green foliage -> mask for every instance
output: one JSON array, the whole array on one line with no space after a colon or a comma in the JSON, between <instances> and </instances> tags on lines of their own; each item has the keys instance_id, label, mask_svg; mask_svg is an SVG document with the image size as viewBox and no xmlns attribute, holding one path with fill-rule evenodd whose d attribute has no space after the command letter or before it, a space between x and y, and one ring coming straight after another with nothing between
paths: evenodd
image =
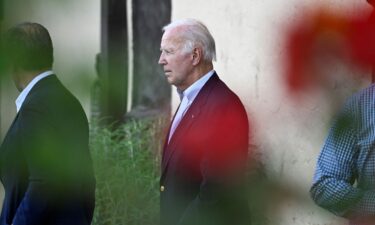
<instances>
[{"instance_id":1,"label":"green foliage","mask_svg":"<svg viewBox=\"0 0 375 225\"><path fill-rule=\"evenodd\" d=\"M159 218L159 163L161 146L160 141L162 120L152 120L148 121L131 121L120 127L115 129L100 128L96 125L92 123L90 145L96 178L96 206L92 225L139 225L153 225L158 224Z\"/></svg>"},{"instance_id":2,"label":"green foliage","mask_svg":"<svg viewBox=\"0 0 375 225\"><path fill-rule=\"evenodd\" d=\"M130 121L116 129L101 128L95 122L91 126L91 134L90 145L94 166L97 185L96 186L96 206L92 225L155 225L159 224L159 189L160 161L162 141L164 139L163 126L168 123L166 119L156 119L152 120ZM252 161L249 169L247 194L251 211L250 213L252 224L259 225L263 225L270 224L266 214L269 207L283 202L282 195L285 199L291 196L289 192L267 178L263 170L263 166Z\"/></svg>"}]
</instances>

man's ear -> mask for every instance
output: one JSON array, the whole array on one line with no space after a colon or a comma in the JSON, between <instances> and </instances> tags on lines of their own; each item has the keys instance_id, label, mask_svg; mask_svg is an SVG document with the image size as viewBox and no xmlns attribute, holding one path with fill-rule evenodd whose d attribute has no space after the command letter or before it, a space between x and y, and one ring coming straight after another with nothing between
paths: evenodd
<instances>
[{"instance_id":1,"label":"man's ear","mask_svg":"<svg viewBox=\"0 0 375 225\"><path fill-rule=\"evenodd\" d=\"M11 77L12 79L14 84L19 91L21 92L23 90L22 83L22 79L20 74L20 72L21 74L20 69L16 68L18 67L13 67L11 73L10 71Z\"/></svg>"},{"instance_id":2,"label":"man's ear","mask_svg":"<svg viewBox=\"0 0 375 225\"><path fill-rule=\"evenodd\" d=\"M203 53L201 48L195 47L193 50L192 54L193 56L193 65L195 66L199 64L203 58Z\"/></svg>"}]
</instances>

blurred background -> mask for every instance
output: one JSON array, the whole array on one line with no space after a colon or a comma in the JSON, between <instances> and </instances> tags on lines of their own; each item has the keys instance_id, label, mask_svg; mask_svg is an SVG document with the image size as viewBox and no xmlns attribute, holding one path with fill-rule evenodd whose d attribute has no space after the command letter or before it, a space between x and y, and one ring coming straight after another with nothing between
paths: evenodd
<instances>
[{"instance_id":1,"label":"blurred background","mask_svg":"<svg viewBox=\"0 0 375 225\"><path fill-rule=\"evenodd\" d=\"M162 26L173 20L183 18L196 18L206 24L216 41L217 51L217 62L213 65L218 74L241 99L248 113L252 130L252 150L259 163L263 176L273 184L267 190L272 197L258 200L259 205L265 203L266 207L259 209L269 224L291 225L319 224L346 224L345 220L338 218L314 205L308 193L312 180L317 156L323 143L332 119L346 97L371 83L371 69L359 69L344 63L338 59L330 57L320 73L333 75L330 82L324 90L303 95L297 102L288 94L283 75L284 71L283 62L287 54L284 43L288 25L303 19L303 13L320 6L346 15L361 12L371 12L372 8L365 0L276 0L272 1L224 0L71 0L2 0L2 18L0 29L3 33L8 27L23 21L31 21L43 24L50 32L54 45L54 70L60 79L79 99L91 121L99 119L104 124L119 124L136 119L163 117L169 117L175 110L178 105L178 94L165 81L161 68L157 65ZM18 94L9 77L5 76L1 79L0 94L0 136L2 140L15 115L16 110L14 102ZM152 178L155 186L157 182L157 172ZM103 224L124 224L113 222L103 222Z\"/></svg>"}]
</instances>

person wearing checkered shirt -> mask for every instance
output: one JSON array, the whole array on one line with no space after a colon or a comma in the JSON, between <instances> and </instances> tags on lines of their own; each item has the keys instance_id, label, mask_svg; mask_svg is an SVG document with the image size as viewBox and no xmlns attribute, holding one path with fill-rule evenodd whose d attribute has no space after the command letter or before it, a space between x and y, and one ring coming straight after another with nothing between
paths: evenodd
<instances>
[{"instance_id":1,"label":"person wearing checkered shirt","mask_svg":"<svg viewBox=\"0 0 375 225\"><path fill-rule=\"evenodd\" d=\"M320 206L339 216L349 219L351 225L364 225L375 224L375 84L350 97L336 118L318 158L312 186L310 192L312 199Z\"/></svg>"}]
</instances>

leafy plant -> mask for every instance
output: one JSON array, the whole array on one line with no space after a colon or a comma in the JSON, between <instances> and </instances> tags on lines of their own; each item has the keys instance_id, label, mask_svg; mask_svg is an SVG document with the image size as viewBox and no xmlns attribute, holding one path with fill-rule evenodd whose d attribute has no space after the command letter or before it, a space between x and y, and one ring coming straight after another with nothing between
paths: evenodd
<instances>
[{"instance_id":1,"label":"leafy plant","mask_svg":"<svg viewBox=\"0 0 375 225\"><path fill-rule=\"evenodd\" d=\"M159 171L162 134L162 128L165 121L161 119L130 121L116 129L102 128L95 123L91 124L91 132L90 145L96 179L96 206L92 225L153 225L158 224L159 218Z\"/></svg>"}]
</instances>

